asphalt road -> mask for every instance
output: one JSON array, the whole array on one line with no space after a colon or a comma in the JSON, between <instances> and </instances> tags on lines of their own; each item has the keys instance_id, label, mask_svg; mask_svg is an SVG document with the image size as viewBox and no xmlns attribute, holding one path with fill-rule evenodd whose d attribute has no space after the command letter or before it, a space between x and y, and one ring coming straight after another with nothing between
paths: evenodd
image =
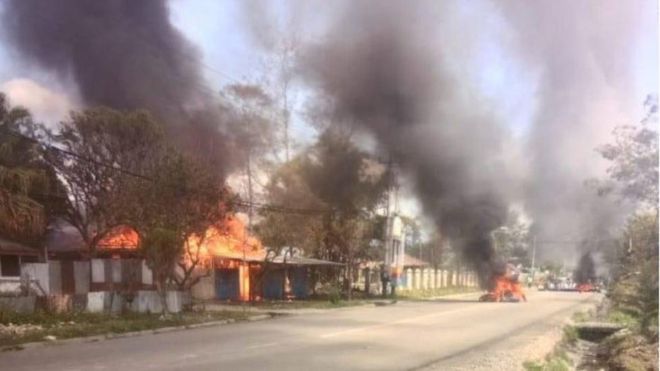
<instances>
[{"instance_id":1,"label":"asphalt road","mask_svg":"<svg viewBox=\"0 0 660 371\"><path fill-rule=\"evenodd\" d=\"M442 364L459 364L472 353L477 352L482 356L522 334L559 323L581 307L596 300L596 294L538 292L530 294L528 303L480 303L471 298L425 302L400 302L395 305L379 307L360 307L336 310L318 314L297 315L261 321L88 343L57 345L0 353L0 369L5 370L184 370L401 370L425 368L443 369Z\"/></svg>"}]
</instances>

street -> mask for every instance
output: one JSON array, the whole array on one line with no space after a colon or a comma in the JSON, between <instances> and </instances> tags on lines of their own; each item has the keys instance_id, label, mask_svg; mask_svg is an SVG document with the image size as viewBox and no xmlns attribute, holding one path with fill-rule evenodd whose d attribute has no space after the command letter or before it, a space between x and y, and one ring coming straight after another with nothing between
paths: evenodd
<instances>
[{"instance_id":1,"label":"street","mask_svg":"<svg viewBox=\"0 0 660 371\"><path fill-rule=\"evenodd\" d=\"M295 315L268 320L88 343L46 346L0 354L0 363L2 370L181 370L185 369L204 370L372 370L445 369L459 365L468 368L476 355L482 358L520 342L521 337L533 337L559 325L574 312L594 303L599 295L567 292L530 292L528 303L476 303L476 295L426 302L402 302L388 306L346 308L315 314Z\"/></svg>"}]
</instances>

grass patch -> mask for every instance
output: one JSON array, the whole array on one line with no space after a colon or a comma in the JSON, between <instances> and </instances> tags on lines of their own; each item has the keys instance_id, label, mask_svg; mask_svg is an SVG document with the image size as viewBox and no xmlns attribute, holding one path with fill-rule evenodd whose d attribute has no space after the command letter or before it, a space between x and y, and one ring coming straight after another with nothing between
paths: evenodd
<instances>
[{"instance_id":1,"label":"grass patch","mask_svg":"<svg viewBox=\"0 0 660 371\"><path fill-rule=\"evenodd\" d=\"M567 353L567 349L575 344L578 339L578 332L576 328L572 326L565 326L563 329L563 334L562 338L555 347L553 351L547 355L543 360L535 361L525 361L523 364L523 368L528 371L568 371L573 369L572 361Z\"/></svg>"},{"instance_id":2,"label":"grass patch","mask_svg":"<svg viewBox=\"0 0 660 371\"><path fill-rule=\"evenodd\" d=\"M573 326L568 325L563 328L563 332L562 341L565 345L566 344L572 345L576 343L579 338L579 335L577 329Z\"/></svg>"},{"instance_id":3,"label":"grass patch","mask_svg":"<svg viewBox=\"0 0 660 371\"><path fill-rule=\"evenodd\" d=\"M579 323L583 323L588 321L593 318L593 313L589 312L577 312L573 314L572 318L573 322Z\"/></svg>"},{"instance_id":4,"label":"grass patch","mask_svg":"<svg viewBox=\"0 0 660 371\"><path fill-rule=\"evenodd\" d=\"M639 319L635 316L629 313L619 310L613 310L608 313L607 317L607 321L622 325L630 329L634 330L639 329L640 323Z\"/></svg>"},{"instance_id":5,"label":"grass patch","mask_svg":"<svg viewBox=\"0 0 660 371\"><path fill-rule=\"evenodd\" d=\"M540 361L525 361L523 364L523 368L528 371L568 371L572 369L572 363L565 350L564 349L564 344L556 347L554 351L546 356L544 360Z\"/></svg>"},{"instance_id":6,"label":"grass patch","mask_svg":"<svg viewBox=\"0 0 660 371\"><path fill-rule=\"evenodd\" d=\"M443 296L466 293L471 293L480 292L481 290L477 288L459 287L446 287L442 288L423 290L415 290L397 291L397 298L402 300L409 299L415 300L424 299L430 299L436 297Z\"/></svg>"},{"instance_id":7,"label":"grass patch","mask_svg":"<svg viewBox=\"0 0 660 371\"><path fill-rule=\"evenodd\" d=\"M567 371L571 370L571 364L569 360L560 356L554 356L549 358L544 361L527 361L523 363L524 369L528 371Z\"/></svg>"},{"instance_id":8,"label":"grass patch","mask_svg":"<svg viewBox=\"0 0 660 371\"><path fill-rule=\"evenodd\" d=\"M39 311L32 314L22 314L5 311L0 311L0 346L15 346L22 343L44 340L45 336L53 336L57 339L61 339L85 336L115 334L174 326L182 326L227 319L242 320L247 318L248 314L238 311L192 312L172 315L167 317L162 317L156 314L129 313L121 315L115 315L85 312L56 314Z\"/></svg>"}]
</instances>

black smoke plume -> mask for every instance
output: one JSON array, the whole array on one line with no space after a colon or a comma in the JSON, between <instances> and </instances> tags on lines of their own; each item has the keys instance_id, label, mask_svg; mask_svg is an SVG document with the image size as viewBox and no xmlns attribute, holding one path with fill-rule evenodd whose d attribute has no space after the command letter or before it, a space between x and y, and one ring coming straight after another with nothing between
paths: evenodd
<instances>
[{"instance_id":1,"label":"black smoke plume","mask_svg":"<svg viewBox=\"0 0 660 371\"><path fill-rule=\"evenodd\" d=\"M1 19L4 36L26 60L60 76L66 76L75 82L83 103L89 106L103 105L118 109L147 109L166 124L172 137L181 145L207 158L212 158L219 171L225 171L230 162L229 141L219 131L221 123L225 121L222 110L211 98L213 92L204 87L198 52L170 22L167 2L159 0L106 0L102 1L70 0L47 1L37 0L9 0L4 2L4 11Z\"/></svg>"},{"instance_id":2,"label":"black smoke plume","mask_svg":"<svg viewBox=\"0 0 660 371\"><path fill-rule=\"evenodd\" d=\"M596 269L594 260L591 253L587 252L582 255L580 259L577 267L574 273L574 281L579 284L593 283L596 278Z\"/></svg>"},{"instance_id":3,"label":"black smoke plume","mask_svg":"<svg viewBox=\"0 0 660 371\"><path fill-rule=\"evenodd\" d=\"M449 73L436 38L433 2L374 2L353 2L335 19L321 41L308 46L301 55L300 67L304 77L324 94L320 101L329 102L332 118L335 122L355 125L374 137L385 155L390 156L414 182L416 190L426 213L432 217L441 233L448 237L480 275L482 286L486 286L500 266L490 240L490 232L504 223L508 206L506 184L510 184L502 158L506 132L480 104L463 90L460 83Z\"/></svg>"}]
</instances>

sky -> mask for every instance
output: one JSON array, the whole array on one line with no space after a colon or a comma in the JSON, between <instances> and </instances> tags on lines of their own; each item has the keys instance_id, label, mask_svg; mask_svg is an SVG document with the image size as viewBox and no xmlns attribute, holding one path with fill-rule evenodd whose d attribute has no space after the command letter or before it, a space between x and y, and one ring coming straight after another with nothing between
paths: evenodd
<instances>
[{"instance_id":1,"label":"sky","mask_svg":"<svg viewBox=\"0 0 660 371\"><path fill-rule=\"evenodd\" d=\"M512 31L493 7L493 3L485 0L466 1L447 6L452 15L441 27L448 34L463 32L476 40L470 48L456 42L459 38L448 36L444 40L450 65L458 75L466 76L465 84L478 100L493 107L495 115L502 118L515 137L524 138L532 123L538 104L537 94L540 72L526 65L521 57L512 52ZM265 74L264 63L266 56L264 47L245 26L244 2L240 0L170 0L171 20L198 49L202 57L204 74L209 88L218 91L225 85L240 81L255 81ZM65 76L55 76L40 70L19 59L5 41L0 38L0 90L8 94L13 103L28 106L39 120L53 124L64 118L69 110L81 107L74 86ZM626 109L632 121L641 117L643 100L648 93L658 93L658 62L657 3L648 0L644 11L646 15L639 26L640 31L630 56L634 68L630 104ZM316 132L305 124L302 111L308 92L298 87L297 104L294 108L292 135L299 143L311 143ZM287 1L274 0L267 3L269 9L261 9L266 16L288 19ZM415 214L417 210L413 197L404 197L404 208ZM303 33L302 38L310 36Z\"/></svg>"},{"instance_id":2,"label":"sky","mask_svg":"<svg viewBox=\"0 0 660 371\"><path fill-rule=\"evenodd\" d=\"M219 90L224 84L258 78L264 71L264 53L245 29L240 0L170 0L171 20L201 50L208 87ZM515 132L522 135L529 124L535 108L534 92L536 75L508 54L505 46L507 35L506 27L487 1L479 0L468 2L462 2L456 7L454 20L456 24L449 27L477 21L484 30L479 50L473 55L468 65L457 63L456 68L471 69L472 84L483 94L484 98L495 102L502 115L507 116L510 127ZM62 117L55 117L67 111L47 107L44 114L54 114L53 118L41 115L41 105L68 104L75 106L76 102L75 94L61 76L52 76L37 70L19 60L4 41L0 39L0 89L11 92L18 90L14 80L34 80L34 87L42 88L34 108L40 118L56 121ZM650 21L642 25L643 35L638 41L635 55L631 56L636 67L635 100L642 103L646 94L656 92L658 79L657 38L657 27ZM311 137L302 124L298 122L293 132L308 141ZM275 14L286 12L280 1L271 1ZM13 99L18 103L27 103L25 93ZM461 45L449 45L457 55L461 53ZM649 0L649 12L654 13L654 4Z\"/></svg>"}]
</instances>

